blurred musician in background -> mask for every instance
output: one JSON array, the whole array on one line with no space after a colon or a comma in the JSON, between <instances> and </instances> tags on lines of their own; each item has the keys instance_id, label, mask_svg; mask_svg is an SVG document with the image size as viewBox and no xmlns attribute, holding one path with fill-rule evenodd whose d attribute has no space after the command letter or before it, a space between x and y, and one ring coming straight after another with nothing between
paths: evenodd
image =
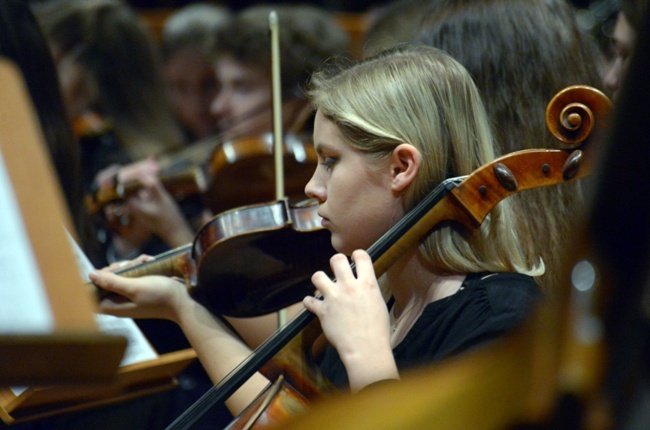
<instances>
[{"instance_id":1,"label":"blurred musician in background","mask_svg":"<svg viewBox=\"0 0 650 430\"><path fill-rule=\"evenodd\" d=\"M90 192L93 181L112 181L118 170L116 166L179 149L184 145L183 134L173 115L166 97L160 62L152 36L147 32L137 15L127 4L120 0L54 0L35 4L34 10L48 41L56 63L68 116L77 127L80 137L85 190ZM106 235L98 238L112 253L127 254L129 245L123 240L128 234L130 243L137 242L139 248L148 249L154 253L163 249L153 237L149 228L136 217L128 217L128 224L116 222L126 208L113 206L106 214L110 223L120 226L124 231L122 235Z\"/></svg>"},{"instance_id":2,"label":"blurred musician in background","mask_svg":"<svg viewBox=\"0 0 650 430\"><path fill-rule=\"evenodd\" d=\"M642 20L648 9L648 0L620 0L621 7L617 14L612 36L612 46L613 56L612 63L604 78L604 84L611 97L616 98L624 77L629 66L629 62L636 43L636 39L638 34L642 28Z\"/></svg>"},{"instance_id":3,"label":"blurred musician in background","mask_svg":"<svg viewBox=\"0 0 650 430\"><path fill-rule=\"evenodd\" d=\"M628 295L637 291L634 284L626 284L620 296L635 297L629 301L616 300L615 304L628 303L633 308L620 310L615 308L611 312L610 319L617 324L615 328L623 327L627 339L624 346L617 349L620 335L609 328L614 334L610 340L611 355L616 357L619 361L616 365L612 365L608 379L608 388L613 411L621 429L630 430L644 430L650 421L650 366L648 360L650 356L650 281L646 274L645 285L641 288L640 303L635 302L636 296ZM636 119L646 117L649 111L643 109L643 104L619 105L627 101L636 101L646 96L649 90L645 80L648 61L647 51L642 50L648 47L647 40L639 40L641 34L649 35L647 25L650 21L650 2L646 0L621 0L611 38L611 45L613 56L610 67L604 78L604 85L620 111L616 130L623 136L636 138L636 144L647 145L647 134L643 125L631 125ZM640 246L647 246L639 235L640 244L625 244L626 249L633 249L635 255ZM610 146L627 145L628 141L611 141ZM618 230L614 229L609 235L619 235ZM613 246L614 251L607 250L613 256L618 248ZM636 215L628 215L635 219L644 219ZM625 321L632 326L625 327L621 321ZM634 261L637 256L630 256L630 262ZM626 256L618 255L622 262ZM634 201L641 200L636 194Z\"/></svg>"},{"instance_id":4,"label":"blurred musician in background","mask_svg":"<svg viewBox=\"0 0 650 430\"><path fill-rule=\"evenodd\" d=\"M222 28L219 33L216 57L216 69L221 91L213 102L212 107L220 132L226 139L272 132L272 115L271 46L269 36L269 12L275 9L278 14L281 75L281 89L283 105L283 127L286 132L300 133L304 127L312 126L308 122L312 112L303 94L303 88L312 72L331 57L345 55L349 43L347 35L337 24L329 12L312 6L275 6L263 5L252 7L239 12L230 23Z\"/></svg>"},{"instance_id":5,"label":"blurred musician in background","mask_svg":"<svg viewBox=\"0 0 650 430\"><path fill-rule=\"evenodd\" d=\"M210 111L210 105L218 93L219 87L214 68L213 56L218 28L227 22L230 16L230 11L223 7L207 3L195 3L176 10L165 20L161 36L161 49L163 65L163 75L172 108L187 136L188 142L194 142L217 134L217 125Z\"/></svg>"},{"instance_id":6,"label":"blurred musician in background","mask_svg":"<svg viewBox=\"0 0 650 430\"><path fill-rule=\"evenodd\" d=\"M431 8L425 15L417 41L445 50L467 68L475 79L483 97L493 128L500 154L526 149L545 148L558 148L558 143L547 130L544 113L551 98L561 90L571 85L580 84L602 89L600 72L605 62L593 37L578 25L575 8L565 0L501 0L493 1L473 0L455 1L439 0L431 2ZM540 253L548 270L538 281L546 291L554 291L567 279L561 271L563 267L562 255L558 250L566 249L584 203L580 182L573 182L556 186L540 188L511 197L516 208L518 233L528 251L530 262L536 261Z\"/></svg>"},{"instance_id":7,"label":"blurred musician in background","mask_svg":"<svg viewBox=\"0 0 650 430\"><path fill-rule=\"evenodd\" d=\"M95 115L109 124L116 136L119 150L123 152L128 160L135 161L183 147L183 136L167 104L159 60L152 36L147 32L136 13L123 0L53 0L35 4L34 10L51 48L59 74L66 108L72 122L81 121L87 115ZM107 164L100 161L98 168L106 168ZM81 150L91 152L96 148L84 148Z\"/></svg>"}]
</instances>

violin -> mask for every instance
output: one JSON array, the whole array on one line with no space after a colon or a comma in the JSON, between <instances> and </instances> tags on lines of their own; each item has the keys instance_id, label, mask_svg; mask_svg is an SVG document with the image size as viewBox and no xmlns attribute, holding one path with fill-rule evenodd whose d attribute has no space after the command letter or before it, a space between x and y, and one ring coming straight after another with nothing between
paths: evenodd
<instances>
[{"instance_id":1,"label":"violin","mask_svg":"<svg viewBox=\"0 0 650 430\"><path fill-rule=\"evenodd\" d=\"M481 167L469 175L445 180L440 184L421 202L367 250L372 260L376 275L381 276L401 255L442 223L454 223L469 234L476 230L494 207L502 200L515 193L538 187L554 185L582 178L589 173L594 162L580 147L594 131L596 126L602 127L611 108L611 101L601 92L588 86L572 86L558 93L549 103L546 113L547 126L552 135L568 149L524 150L505 155ZM313 314L304 310L261 345L234 371L211 389L166 429L190 429L213 405L224 401L258 370L273 382L228 428L262 428L281 424L293 415L306 411L309 403L331 391L331 386L313 363L312 350L315 341L322 333L319 323ZM227 291L223 288L223 296L215 295L225 308L231 309L240 305L236 302L225 304Z\"/></svg>"},{"instance_id":2,"label":"violin","mask_svg":"<svg viewBox=\"0 0 650 430\"><path fill-rule=\"evenodd\" d=\"M109 185L97 185L92 192L84 197L84 206L88 214L92 215L96 215L109 204L122 201L138 192L141 188L139 181L129 181L125 183L119 183L116 176ZM167 174L160 177L163 187L177 200L181 200L192 195L205 191L208 186L208 180L205 171L199 166L194 166L186 170L175 173Z\"/></svg>"},{"instance_id":3,"label":"violin","mask_svg":"<svg viewBox=\"0 0 650 430\"><path fill-rule=\"evenodd\" d=\"M215 314L236 317L248 317L268 314L300 301L305 295L313 294L314 289L309 280L314 272L327 265L329 259L335 252L331 245L329 232L321 226L315 201L307 200L292 206L286 199L241 207L216 215L198 231L193 242L157 256L153 260L116 272L125 277L137 277L154 274L181 277L195 299Z\"/></svg>"},{"instance_id":4,"label":"violin","mask_svg":"<svg viewBox=\"0 0 650 430\"><path fill-rule=\"evenodd\" d=\"M218 146L211 157L210 168L214 173L212 181L224 186L210 188L209 195L216 204L211 206L212 211L221 213L201 227L191 245L186 245L159 256L153 261L117 273L127 276L142 276L148 274L159 274L182 277L194 298L215 314L234 317L250 317L273 313L300 301L305 295L313 293L313 287L309 281L313 272L325 266L334 253L328 232L322 227L316 200L294 202L298 195L304 196L304 186L312 175L318 157L311 142L307 145L291 133L283 134L282 129L280 86L278 82L280 69L274 54L273 75L274 131L259 138L247 138L226 142ZM251 198L255 201L270 201L222 211L223 206L236 202L248 202ZM276 30L273 51L279 51ZM275 184L275 200L272 199L270 184ZM285 195L285 181L290 183L289 193ZM297 115L301 122L306 120L305 115ZM239 305L231 308L231 302ZM240 180L243 174L247 181Z\"/></svg>"},{"instance_id":5,"label":"violin","mask_svg":"<svg viewBox=\"0 0 650 430\"><path fill-rule=\"evenodd\" d=\"M161 159L159 163L161 168L160 179L165 188L177 201L196 194L200 195L205 206L216 214L235 207L277 199L274 193L274 160L273 137L271 133L264 133L259 135L244 137L223 141L217 137L205 139L178 153ZM299 134L287 133L283 135L282 153L284 158L287 193L292 202L298 202L304 198L304 188L315 168L317 158L311 139ZM96 215L108 204L124 200L141 189L141 184L137 181L118 182L116 177L112 183L99 186L84 197L84 207L89 215Z\"/></svg>"}]
</instances>

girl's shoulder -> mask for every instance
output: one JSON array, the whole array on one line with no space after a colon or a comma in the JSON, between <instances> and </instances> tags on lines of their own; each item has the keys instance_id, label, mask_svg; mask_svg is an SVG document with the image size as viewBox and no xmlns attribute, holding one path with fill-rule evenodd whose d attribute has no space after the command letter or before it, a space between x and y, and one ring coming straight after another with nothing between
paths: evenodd
<instances>
[{"instance_id":1,"label":"girl's shoulder","mask_svg":"<svg viewBox=\"0 0 650 430\"><path fill-rule=\"evenodd\" d=\"M468 275L463 284L462 289L478 294L483 295L494 313L498 313L521 309L528 310L532 304L542 298L542 294L538 284L533 277L527 275L516 273L477 273Z\"/></svg>"}]
</instances>

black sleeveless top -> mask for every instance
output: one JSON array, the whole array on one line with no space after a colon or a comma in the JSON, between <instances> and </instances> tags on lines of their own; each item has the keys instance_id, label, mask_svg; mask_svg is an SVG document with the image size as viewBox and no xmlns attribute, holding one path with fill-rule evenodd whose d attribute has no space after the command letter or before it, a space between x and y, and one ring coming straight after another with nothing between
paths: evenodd
<instances>
[{"instance_id":1,"label":"black sleeveless top","mask_svg":"<svg viewBox=\"0 0 650 430\"><path fill-rule=\"evenodd\" d=\"M469 274L457 293L427 305L404 339L392 351L400 371L438 361L457 354L496 338L518 327L530 313L533 307L542 297L540 290L535 281L529 276L513 273ZM335 349L328 345L320 365L323 374L336 386L342 388L348 386L347 373Z\"/></svg>"}]
</instances>

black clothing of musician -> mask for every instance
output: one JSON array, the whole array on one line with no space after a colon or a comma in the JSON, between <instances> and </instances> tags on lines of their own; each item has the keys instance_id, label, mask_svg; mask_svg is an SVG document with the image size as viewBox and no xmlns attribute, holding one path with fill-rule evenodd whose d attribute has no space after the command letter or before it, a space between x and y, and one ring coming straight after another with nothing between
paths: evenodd
<instances>
[{"instance_id":1,"label":"black clothing of musician","mask_svg":"<svg viewBox=\"0 0 650 430\"><path fill-rule=\"evenodd\" d=\"M428 304L411 329L400 343L392 350L399 369L403 370L439 361L477 347L512 331L522 324L534 306L541 298L541 291L531 276L513 273L469 274L457 293ZM346 387L348 383L346 371L334 348L328 345L320 365L324 375L337 387Z\"/></svg>"}]
</instances>

